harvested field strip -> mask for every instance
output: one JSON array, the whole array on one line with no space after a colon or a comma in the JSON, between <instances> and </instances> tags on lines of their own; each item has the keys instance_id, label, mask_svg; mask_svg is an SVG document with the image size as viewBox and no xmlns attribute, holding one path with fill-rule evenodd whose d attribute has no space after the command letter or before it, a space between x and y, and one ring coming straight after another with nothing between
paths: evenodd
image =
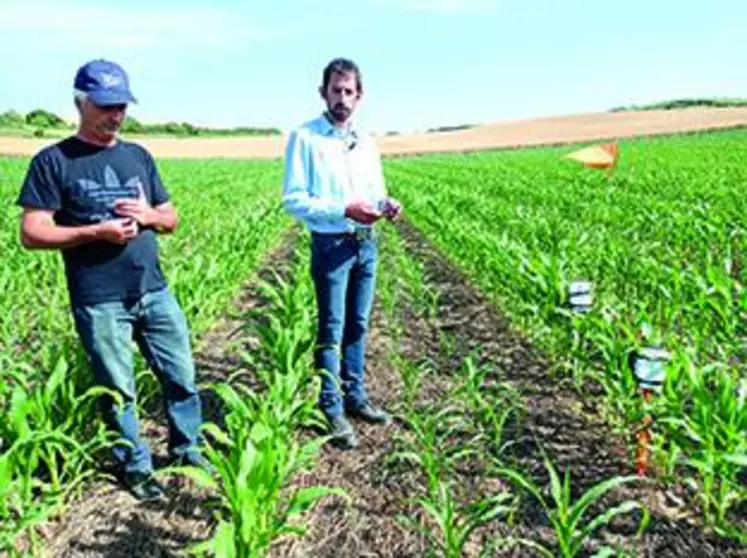
<instances>
[{"instance_id":1,"label":"harvested field strip","mask_svg":"<svg viewBox=\"0 0 747 558\"><path fill-rule=\"evenodd\" d=\"M705 133L710 130L747 127L747 107L727 108L694 108L678 110L635 111L611 113L591 113L513 121L488 123L463 130L434 133L406 133L379 137L378 142L384 155L398 156L427 153L441 153L544 146L640 136L686 133ZM282 158L286 139L286 135L252 137L200 138L132 137L133 141L142 143L158 158L198 158L265 159ZM15 155L30 156L55 139L36 139L0 136L0 155Z\"/></svg>"}]
</instances>

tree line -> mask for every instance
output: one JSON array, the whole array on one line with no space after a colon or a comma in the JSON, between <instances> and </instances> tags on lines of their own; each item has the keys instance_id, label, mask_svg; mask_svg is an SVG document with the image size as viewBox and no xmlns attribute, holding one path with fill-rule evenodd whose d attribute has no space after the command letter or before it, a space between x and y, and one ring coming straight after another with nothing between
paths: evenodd
<instances>
[{"instance_id":1,"label":"tree line","mask_svg":"<svg viewBox=\"0 0 747 558\"><path fill-rule=\"evenodd\" d=\"M730 107L747 107L747 99L733 98L683 98L642 105L635 105L621 106L613 108L610 112L638 111L645 110L671 110L695 107L711 107L715 108Z\"/></svg>"},{"instance_id":2,"label":"tree line","mask_svg":"<svg viewBox=\"0 0 747 558\"><path fill-rule=\"evenodd\" d=\"M122 128L122 133L138 135L201 136L258 135L273 135L282 134L279 129L270 127L266 128L241 126L229 128L212 128L196 126L186 122L143 123L131 116L127 116ZM35 109L24 115L13 109L0 113L0 129L8 130L31 131L36 137L43 137L47 131L56 131L73 130L75 125L66 121L58 115L43 109Z\"/></svg>"}]
</instances>

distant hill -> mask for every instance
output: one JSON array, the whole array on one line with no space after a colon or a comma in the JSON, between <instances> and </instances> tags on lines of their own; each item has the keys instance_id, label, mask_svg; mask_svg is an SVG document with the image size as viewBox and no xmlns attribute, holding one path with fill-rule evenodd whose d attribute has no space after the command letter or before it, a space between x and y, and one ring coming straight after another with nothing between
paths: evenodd
<instances>
[{"instance_id":1,"label":"distant hill","mask_svg":"<svg viewBox=\"0 0 747 558\"><path fill-rule=\"evenodd\" d=\"M715 108L722 107L747 107L747 99L733 98L697 98L687 99L680 99L670 100L644 105L634 105L615 107L610 112L638 111L653 110L671 110L695 107L711 107Z\"/></svg>"},{"instance_id":2,"label":"distant hill","mask_svg":"<svg viewBox=\"0 0 747 558\"><path fill-rule=\"evenodd\" d=\"M151 124L143 123L128 115L121 130L123 134L139 136L195 137L240 136L252 136L281 135L281 130L274 128L261 128L244 126L228 128L212 128L195 126L187 122L171 122ZM24 115L14 110L8 110L0 114L0 135L35 137L58 137L66 135L75 129L75 125L66 121L54 113L41 109L36 109Z\"/></svg>"}]
</instances>

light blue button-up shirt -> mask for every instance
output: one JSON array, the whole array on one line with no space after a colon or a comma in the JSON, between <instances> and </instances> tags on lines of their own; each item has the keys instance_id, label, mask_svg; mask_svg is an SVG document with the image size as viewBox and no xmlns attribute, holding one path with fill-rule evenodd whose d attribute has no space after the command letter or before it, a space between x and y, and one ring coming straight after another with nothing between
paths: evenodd
<instances>
[{"instance_id":1,"label":"light blue button-up shirt","mask_svg":"<svg viewBox=\"0 0 747 558\"><path fill-rule=\"evenodd\" d=\"M386 197L380 154L373 137L352 126L342 129L333 126L326 116L322 115L291 132L286 146L283 191L283 202L287 211L307 225L310 230L320 233L340 233L368 227L345 217L345 208L350 202L363 200L375 207Z\"/></svg>"}]
</instances>

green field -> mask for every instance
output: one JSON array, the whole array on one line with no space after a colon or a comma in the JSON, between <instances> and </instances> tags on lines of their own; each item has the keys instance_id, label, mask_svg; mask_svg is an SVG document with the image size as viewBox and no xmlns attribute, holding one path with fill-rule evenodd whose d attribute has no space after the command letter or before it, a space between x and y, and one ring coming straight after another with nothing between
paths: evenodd
<instances>
[{"instance_id":1,"label":"green field","mask_svg":"<svg viewBox=\"0 0 747 558\"><path fill-rule=\"evenodd\" d=\"M621 159L613 174L587 169L561 157L572 147L393 159L384 164L390 191L404 203L406 219L552 362L546 383L571 385L578 398L594 406L615 436L633 450L632 433L646 415L655 416L650 475L663 487L678 487L697 524L725 539L744 542L747 462L747 270L744 265L747 228L747 131L729 132L621 142ZM86 363L74 337L59 254L22 251L17 241L18 208L0 216L0 416L0 538L0 553L39 555L44 544L35 527L64 512L66 503L83 495L110 438L90 417L97 392L90 390ZM306 268L306 236L301 235L285 278L264 288L269 322L257 329L260 356L245 367L263 387L223 378L210 383L225 405L226 420L210 427L211 457L218 470L214 479L196 478L217 494L214 537L205 544L218 556L258 556L299 529L298 521L326 491L313 485L287 491L300 471L312 469L319 445L299 434L317 421L309 356L313 345L313 297ZM162 263L167 279L187 313L197 346L216 321L231 313L247 279L254 277L293 226L280 205L281 164L277 162L164 160L158 164L182 221L176 235L161 239ZM412 446L403 460L426 481L416 507L439 528L424 539L433 555L478 555L471 545L481 526L509 521L515 496L532 497L534 481L512 463L481 454L482 442L465 442L458 457L490 461L507 485L464 516L455 511L457 477L438 468L438 444ZM427 317L429 312L418 258L404 246L397 229L385 225L382 252L391 254L383 267L380 298L393 329L398 318L397 285L410 294L401 300ZM661 345L671 353L662 393L647 403L641 399L629 361L645 345ZM548 521L558 536L545 555L580 556L593 530L562 520L561 505L548 507ZM0 196L13 207L28 159L0 159ZM402 430L423 441L438 423L404 397ZM484 418L507 402L478 381L464 393L473 413ZM568 288L575 279L593 282L594 305L590 313L576 315L568 307ZM396 368L414 398L418 382L401 354ZM141 400L152 400L157 388L145 380ZM625 502L618 511L627 513L645 504ZM619 476L612 484L634 482ZM552 497L562 501L559 484Z\"/></svg>"},{"instance_id":2,"label":"green field","mask_svg":"<svg viewBox=\"0 0 747 558\"><path fill-rule=\"evenodd\" d=\"M387 176L400 194L413 223L472 278L537 344L550 352L583 392L592 385L602 385L611 420L626 432L649 410L658 418L654 441L662 478L688 475L706 520L721 523L745 501L744 477L747 453L747 270L744 265L747 224L747 164L747 133L737 132L698 137L622 143L622 158L615 174L576 168L561 157L569 148L392 161ZM672 355L662 395L644 408L629 364L630 354L647 345L663 345ZM590 280L596 288L593 312L577 317L568 308L568 289L572 280Z\"/></svg>"}]
</instances>

